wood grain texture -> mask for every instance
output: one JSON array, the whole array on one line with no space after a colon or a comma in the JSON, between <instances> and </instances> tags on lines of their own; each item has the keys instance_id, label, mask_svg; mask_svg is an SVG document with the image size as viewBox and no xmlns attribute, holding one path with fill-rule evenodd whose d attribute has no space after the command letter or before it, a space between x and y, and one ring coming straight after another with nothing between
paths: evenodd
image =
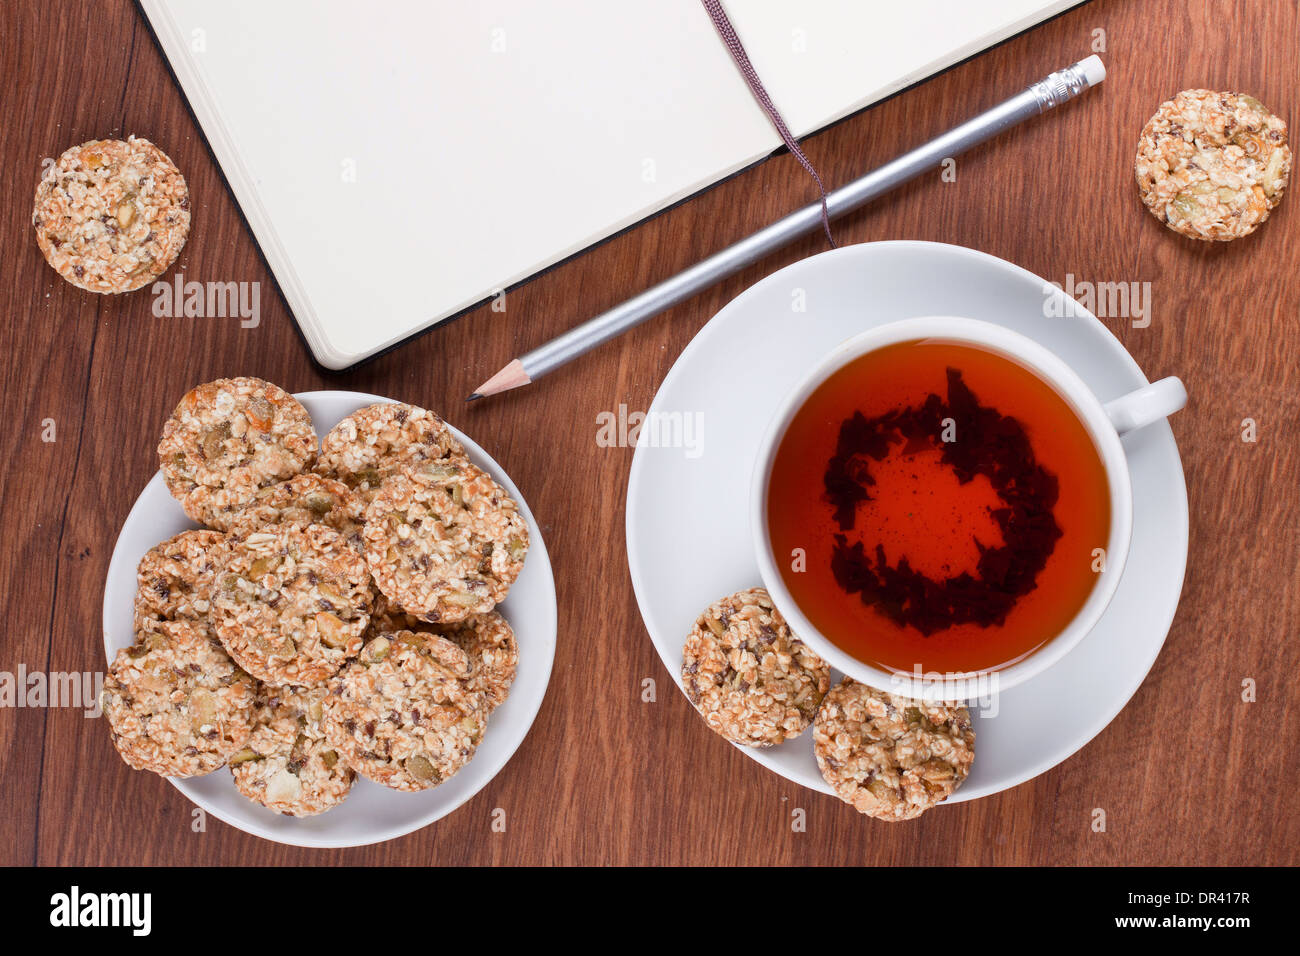
<instances>
[{"instance_id":1,"label":"wood grain texture","mask_svg":"<svg viewBox=\"0 0 1300 956\"><path fill-rule=\"evenodd\" d=\"M154 471L156 434L176 401L194 383L248 373L296 390L340 388L377 392L437 409L487 447L516 480L542 525L558 577L560 641L549 693L531 733L508 766L477 796L445 820L396 842L341 852L275 846L209 819L206 833L190 832L191 805L162 779L129 770L113 752L104 724L69 710L0 710L0 862L55 864L913 864L1296 863L1300 836L1297 593L1300 436L1297 365L1300 337L1300 198L1290 198L1256 236L1232 245L1198 245L1169 233L1140 206L1130 171L1138 131L1161 101L1186 86L1245 90L1296 122L1300 11L1295 0L1095 0L805 142L828 185L839 184L1089 52L1094 29L1105 29L1109 78L1101 89L960 159L954 184L929 175L835 227L841 244L891 238L931 239L976 247L1048 278L1152 282L1152 325L1105 320L1150 376L1181 375L1192 399L1172 423L1186 468L1191 506L1191 559L1181 607L1160 659L1123 714L1080 753L1034 781L994 797L941 809L912 824L882 825L771 774L710 733L671 684L642 626L629 583L622 530L630 451L596 446L596 414L622 404L644 410L674 359L710 315L758 278L825 247L820 235L796 244L529 388L465 407L462 397L508 359L810 200L813 187L791 157L783 154L509 293L505 314L483 308L349 374L326 374L313 364L150 33L129 0L88 4L9 3L0 49L5 102L0 151L8 183L3 210L0 479L0 581L6 601L0 670L101 670L101 597L112 546L134 498ZM85 139L133 132L160 143L189 178L194 230L178 265L190 279L262 282L262 325L245 331L234 320L154 318L148 293L104 298L76 291L45 265L30 232L31 197L44 160ZM790 808L807 809L807 833L790 832ZM640 703L640 681L657 679L659 702ZM1242 679L1258 681L1258 703L1240 701ZM1107 833L1090 831L1094 807L1108 811ZM1239 424L1256 419L1259 442L1243 443ZM42 419L56 419L57 442L40 441ZM506 809L507 832L491 833L491 812Z\"/></svg>"}]
</instances>

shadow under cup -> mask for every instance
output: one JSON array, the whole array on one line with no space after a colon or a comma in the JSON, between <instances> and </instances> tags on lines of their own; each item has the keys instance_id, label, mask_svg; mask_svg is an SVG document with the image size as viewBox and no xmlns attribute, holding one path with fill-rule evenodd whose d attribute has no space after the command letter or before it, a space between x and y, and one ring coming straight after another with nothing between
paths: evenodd
<instances>
[{"instance_id":1,"label":"shadow under cup","mask_svg":"<svg viewBox=\"0 0 1300 956\"><path fill-rule=\"evenodd\" d=\"M1131 528L1131 491L1119 437L1094 395L1058 358L1017 333L975 320L934 319L893 322L842 344L792 396L772 427L755 475L756 529L762 573L777 606L808 645L852 678L908 696L974 697L1012 686L1063 656L1094 624L1115 590Z\"/></svg>"}]
</instances>

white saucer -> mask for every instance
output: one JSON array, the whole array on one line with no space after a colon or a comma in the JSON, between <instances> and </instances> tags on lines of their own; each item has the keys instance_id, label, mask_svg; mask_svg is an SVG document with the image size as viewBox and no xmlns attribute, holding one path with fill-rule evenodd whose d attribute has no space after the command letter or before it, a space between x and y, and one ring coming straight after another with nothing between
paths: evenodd
<instances>
[{"instance_id":1,"label":"white saucer","mask_svg":"<svg viewBox=\"0 0 1300 956\"><path fill-rule=\"evenodd\" d=\"M199 778L166 778L201 809L239 829L276 842L313 847L341 847L378 843L417 830L448 814L477 793L502 769L528 732L541 705L551 673L557 634L557 606L552 570L539 527L521 494L498 464L476 444L453 428L471 460L490 474L515 499L530 531L530 545L524 568L499 610L512 626L519 645L518 671L507 700L492 713L486 733L472 760L445 784L417 793L398 792L359 777L344 803L318 816L300 819L277 814L239 794L226 767ZM157 472L139 496L121 530L110 563L104 595L104 642L109 661L133 640L132 614L138 561L152 546L183 530L199 527L185 515ZM298 393L321 437L345 416L364 406L392 400L344 390Z\"/></svg>"},{"instance_id":2,"label":"white saucer","mask_svg":"<svg viewBox=\"0 0 1300 956\"><path fill-rule=\"evenodd\" d=\"M833 347L860 331L892 320L923 315L960 315L999 323L1033 338L1068 362L1103 402L1148 383L1135 361L1096 318L1076 304L1073 318L1044 318L1045 299L1062 294L1018 266L973 250L936 243L897 241L844 247L798 262L762 280L727 305L700 331L669 371L650 409L650 421L672 413L701 414L702 440L698 448L637 446L631 470L627 501L626 534L631 577L643 619L663 662L680 687L682 644L695 618L709 603L733 591L761 585L747 512L756 447L781 398ZM1134 496L1134 531L1129 560L1113 601L1094 630L1072 652L1043 674L996 697L996 716L975 711L977 742L973 772L951 801L969 800L1008 789L1045 772L1083 747L1118 714L1144 679L1163 644L1180 596L1188 548L1187 496L1180 457L1168 423L1161 422L1124 437ZM813 758L810 733L773 749L741 751L796 783L830 794Z\"/></svg>"}]
</instances>

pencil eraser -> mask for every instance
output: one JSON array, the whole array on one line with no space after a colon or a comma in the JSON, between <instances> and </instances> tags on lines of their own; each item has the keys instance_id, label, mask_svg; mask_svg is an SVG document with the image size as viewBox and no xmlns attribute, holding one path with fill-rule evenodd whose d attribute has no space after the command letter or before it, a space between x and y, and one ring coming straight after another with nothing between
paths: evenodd
<instances>
[{"instance_id":1,"label":"pencil eraser","mask_svg":"<svg viewBox=\"0 0 1300 956\"><path fill-rule=\"evenodd\" d=\"M1106 69L1101 59L1094 54L1076 64L1083 72L1089 86L1095 86L1101 83L1106 77Z\"/></svg>"}]
</instances>

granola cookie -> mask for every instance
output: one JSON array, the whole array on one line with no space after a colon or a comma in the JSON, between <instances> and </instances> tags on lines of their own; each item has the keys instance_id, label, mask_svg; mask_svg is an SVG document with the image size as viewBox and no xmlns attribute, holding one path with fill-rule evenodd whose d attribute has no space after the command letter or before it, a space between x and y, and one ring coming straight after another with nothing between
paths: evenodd
<instances>
[{"instance_id":1,"label":"granola cookie","mask_svg":"<svg viewBox=\"0 0 1300 956\"><path fill-rule=\"evenodd\" d=\"M1292 163L1285 122L1253 97L1235 93L1196 89L1182 91L1160 107L1141 133L1134 171L1143 202L1153 214L1175 231L1194 239L1227 241L1248 235L1264 222L1281 200L1288 182Z\"/></svg>"},{"instance_id":2,"label":"granola cookie","mask_svg":"<svg viewBox=\"0 0 1300 956\"><path fill-rule=\"evenodd\" d=\"M372 615L368 636L393 633L401 630L438 635L451 641L466 653L471 670L467 682L467 689L482 695L488 714L505 701L516 674L518 661L518 646L513 630L505 619L495 611L474 615L454 624L430 624L400 610L381 594L376 598L376 609Z\"/></svg>"},{"instance_id":3,"label":"granola cookie","mask_svg":"<svg viewBox=\"0 0 1300 956\"><path fill-rule=\"evenodd\" d=\"M216 635L236 661L257 678L275 686L311 684L329 678L360 650L374 596L364 561L337 532L323 525L272 525L229 538L225 558L217 570L212 603Z\"/></svg>"},{"instance_id":4,"label":"granola cookie","mask_svg":"<svg viewBox=\"0 0 1300 956\"><path fill-rule=\"evenodd\" d=\"M257 378L241 377L219 380L197 386L185 395L165 425L158 452L166 486L192 519L224 531L228 529L236 512L254 500L261 489L305 471L314 461L318 442L308 412L294 397L277 386Z\"/></svg>"},{"instance_id":5,"label":"granola cookie","mask_svg":"<svg viewBox=\"0 0 1300 956\"><path fill-rule=\"evenodd\" d=\"M106 675L101 700L115 747L129 766L168 776L186 777L206 774L220 767L249 738L255 700L254 681L234 664L222 648L189 622L147 620L136 633L136 643L118 652Z\"/></svg>"},{"instance_id":6,"label":"granola cookie","mask_svg":"<svg viewBox=\"0 0 1300 956\"><path fill-rule=\"evenodd\" d=\"M974 758L974 733L967 707L956 704L926 702L880 691L846 678L826 695L814 724L814 751L821 773L842 800L869 816L890 821L912 819L951 795L969 774Z\"/></svg>"},{"instance_id":7,"label":"granola cookie","mask_svg":"<svg viewBox=\"0 0 1300 956\"><path fill-rule=\"evenodd\" d=\"M465 457L463 448L437 414L405 403L368 405L342 420L323 438L321 453L316 468L318 473L341 481L356 492L366 504L371 500L384 479L407 465Z\"/></svg>"},{"instance_id":8,"label":"granola cookie","mask_svg":"<svg viewBox=\"0 0 1300 956\"><path fill-rule=\"evenodd\" d=\"M253 729L247 744L230 757L229 762L236 788L248 798L282 814L301 817L319 814L341 803L349 793L355 778L355 772L342 761L336 749L326 742L321 725L326 688L323 684L310 688L276 688L263 685Z\"/></svg>"},{"instance_id":9,"label":"granola cookie","mask_svg":"<svg viewBox=\"0 0 1300 956\"><path fill-rule=\"evenodd\" d=\"M513 630L507 621L496 610L472 616L463 621L449 625L432 625L440 630L441 634L461 648L469 657L473 671L467 683L468 690L482 694L487 712L490 713L506 700L517 672L518 660L518 645Z\"/></svg>"},{"instance_id":10,"label":"granola cookie","mask_svg":"<svg viewBox=\"0 0 1300 956\"><path fill-rule=\"evenodd\" d=\"M464 679L470 668L463 650L437 635L400 631L374 637L332 682L324 704L324 734L347 763L369 779L398 790L412 791L430 788L450 778L472 758L482 735L487 714L481 696L468 690Z\"/></svg>"},{"instance_id":11,"label":"granola cookie","mask_svg":"<svg viewBox=\"0 0 1300 956\"><path fill-rule=\"evenodd\" d=\"M781 614L775 608L766 589L758 588L738 592L711 605L695 622L683 649L682 682L688 697L713 731L738 744L754 747L770 747L802 733L811 722L829 685L830 667L793 635Z\"/></svg>"},{"instance_id":12,"label":"granola cookie","mask_svg":"<svg viewBox=\"0 0 1300 956\"><path fill-rule=\"evenodd\" d=\"M490 476L466 460L450 459L407 468L385 480L367 509L364 533L367 561L378 588L400 608L432 623L452 623L490 610L503 599L521 571L529 542L528 529L513 500Z\"/></svg>"},{"instance_id":13,"label":"granola cookie","mask_svg":"<svg viewBox=\"0 0 1300 956\"><path fill-rule=\"evenodd\" d=\"M342 535L351 547L360 554L365 549L361 533L364 521L364 509L361 502L343 483L311 473L305 473L261 489L251 502L232 514L228 522L232 533L245 533L269 524L290 524L301 527L314 523L324 524Z\"/></svg>"},{"instance_id":14,"label":"granola cookie","mask_svg":"<svg viewBox=\"0 0 1300 956\"><path fill-rule=\"evenodd\" d=\"M132 136L125 140L95 140L68 149L46 171L37 188L32 220L38 245L48 262L64 279L84 290L102 294L134 291L154 281L175 261L186 241L191 223L187 182L166 154L150 141Z\"/></svg>"},{"instance_id":15,"label":"granola cookie","mask_svg":"<svg viewBox=\"0 0 1300 956\"><path fill-rule=\"evenodd\" d=\"M137 590L134 605L134 620L137 631L146 618L157 620L186 620L207 629L214 573L225 534L209 530L192 530L183 532L157 545L145 554L137 568Z\"/></svg>"},{"instance_id":16,"label":"granola cookie","mask_svg":"<svg viewBox=\"0 0 1300 956\"><path fill-rule=\"evenodd\" d=\"M375 601L365 637L367 641L372 637L382 634L389 634L402 630L418 632L425 630L432 632L433 626L406 612L395 604L376 588Z\"/></svg>"}]
</instances>

